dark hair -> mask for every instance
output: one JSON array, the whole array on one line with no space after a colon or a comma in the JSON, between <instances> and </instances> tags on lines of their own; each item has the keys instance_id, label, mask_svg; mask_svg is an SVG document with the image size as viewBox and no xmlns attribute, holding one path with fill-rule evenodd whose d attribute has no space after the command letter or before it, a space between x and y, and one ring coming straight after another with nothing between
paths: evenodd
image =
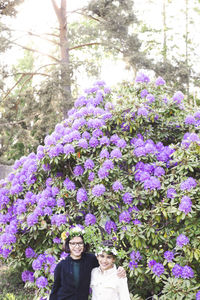
<instances>
[{"instance_id":1,"label":"dark hair","mask_svg":"<svg viewBox=\"0 0 200 300\"><path fill-rule=\"evenodd\" d=\"M70 241L71 240L75 237L77 236L72 236L74 237L67 237L64 244L63 249L66 253L70 253L69 243ZM82 235L78 235L77 237L79 237L83 240L84 244L84 247L83 252L88 252L90 247L89 244L84 242L84 239Z\"/></svg>"}]
</instances>

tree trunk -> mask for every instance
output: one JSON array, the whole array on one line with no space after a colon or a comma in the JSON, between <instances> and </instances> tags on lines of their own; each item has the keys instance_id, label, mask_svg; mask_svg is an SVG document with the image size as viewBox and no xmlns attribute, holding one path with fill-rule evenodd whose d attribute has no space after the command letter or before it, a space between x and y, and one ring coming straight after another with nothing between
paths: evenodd
<instances>
[{"instance_id":1,"label":"tree trunk","mask_svg":"<svg viewBox=\"0 0 200 300\"><path fill-rule=\"evenodd\" d=\"M189 20L188 13L188 0L185 0L185 61L187 72L187 79L186 86L187 100L189 101L190 86L189 75L189 64L188 47L188 42L189 44L188 37L188 24Z\"/></svg>"},{"instance_id":2,"label":"tree trunk","mask_svg":"<svg viewBox=\"0 0 200 300\"><path fill-rule=\"evenodd\" d=\"M163 52L162 50L163 54L163 62L165 63L167 59L167 34L166 19L166 3L165 1L167 0L163 0Z\"/></svg>"},{"instance_id":3,"label":"tree trunk","mask_svg":"<svg viewBox=\"0 0 200 300\"><path fill-rule=\"evenodd\" d=\"M67 30L67 0L60 0L61 2L60 9L58 6L55 0L52 0L53 7L57 17L59 23L59 27L60 33L59 31L60 39L60 53L61 57L60 61L61 71L61 85L62 97L61 101L62 105L63 117L66 118L68 110L72 107L71 85L70 70L69 50L69 46Z\"/></svg>"}]
</instances>

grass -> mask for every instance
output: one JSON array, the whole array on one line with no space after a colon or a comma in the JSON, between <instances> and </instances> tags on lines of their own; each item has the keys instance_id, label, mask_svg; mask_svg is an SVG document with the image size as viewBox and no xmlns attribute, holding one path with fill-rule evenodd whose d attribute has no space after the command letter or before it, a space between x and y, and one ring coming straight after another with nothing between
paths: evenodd
<instances>
[{"instance_id":1,"label":"grass","mask_svg":"<svg viewBox=\"0 0 200 300\"><path fill-rule=\"evenodd\" d=\"M0 300L33 300L34 296L34 291L30 289L24 289L24 284L22 280L21 279L21 272L18 271L8 267L0 263Z\"/></svg>"}]
</instances>

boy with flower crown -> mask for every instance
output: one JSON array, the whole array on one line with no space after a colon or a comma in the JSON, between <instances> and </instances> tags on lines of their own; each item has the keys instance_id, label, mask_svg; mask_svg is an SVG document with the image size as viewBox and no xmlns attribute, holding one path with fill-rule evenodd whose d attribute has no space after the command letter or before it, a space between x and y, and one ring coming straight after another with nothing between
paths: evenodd
<instances>
[{"instance_id":1,"label":"boy with flower crown","mask_svg":"<svg viewBox=\"0 0 200 300\"><path fill-rule=\"evenodd\" d=\"M85 231L81 225L76 226L71 228L68 233L64 233L66 240L64 245L65 251L70 254L63 260L58 263L55 269L54 274L54 282L49 299L50 300L88 300L89 293L89 289L92 269L98 266L98 261L95 255L90 253L86 253L89 249L89 245L84 243L84 235ZM125 272L123 268L118 272L118 276L125 277Z\"/></svg>"},{"instance_id":2,"label":"boy with flower crown","mask_svg":"<svg viewBox=\"0 0 200 300\"><path fill-rule=\"evenodd\" d=\"M112 245L112 241L105 241L102 246L102 247L97 250L97 259L99 263L99 267L97 267L92 270L90 287L92 288L92 300L130 300L129 292L127 282L127 278L119 278L117 275L117 270L115 264L114 265L116 254L117 256L117 251Z\"/></svg>"}]
</instances>

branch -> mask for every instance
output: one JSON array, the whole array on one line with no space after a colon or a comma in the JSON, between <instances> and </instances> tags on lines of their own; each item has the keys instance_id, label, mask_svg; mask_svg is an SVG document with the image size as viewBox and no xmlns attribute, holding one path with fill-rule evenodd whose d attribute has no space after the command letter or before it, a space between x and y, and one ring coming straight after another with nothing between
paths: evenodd
<instances>
[{"instance_id":1,"label":"branch","mask_svg":"<svg viewBox=\"0 0 200 300\"><path fill-rule=\"evenodd\" d=\"M4 101L15 87L19 84L22 79L23 79L24 75L22 75L19 79L14 85L11 89L10 88L4 97L3 97L2 101Z\"/></svg>"},{"instance_id":2,"label":"branch","mask_svg":"<svg viewBox=\"0 0 200 300\"><path fill-rule=\"evenodd\" d=\"M72 50L80 48L87 46L98 45L108 46L108 44L106 43L96 42L92 42L94 43L90 43L82 44L68 49L71 50ZM111 47L113 48L122 53L124 52L121 50L121 49L114 46Z\"/></svg>"},{"instance_id":3,"label":"branch","mask_svg":"<svg viewBox=\"0 0 200 300\"><path fill-rule=\"evenodd\" d=\"M25 72L27 73L23 72L19 72L17 73L11 74L10 76L22 75L26 75L24 76L29 75L33 76L36 75L49 76L50 78L50 75L45 73L35 72Z\"/></svg>"},{"instance_id":4,"label":"branch","mask_svg":"<svg viewBox=\"0 0 200 300\"><path fill-rule=\"evenodd\" d=\"M92 16L93 15L89 15L76 11L75 10L76 13L88 18L92 19L98 22L101 22L101 20Z\"/></svg>"},{"instance_id":5,"label":"branch","mask_svg":"<svg viewBox=\"0 0 200 300\"><path fill-rule=\"evenodd\" d=\"M23 122L27 122L27 119L22 119L24 120L14 121L4 123L0 123L0 126L11 125L19 124ZM34 117L38 115L38 113L34 113L36 114L29 115L29 120L30 118L30 117Z\"/></svg>"},{"instance_id":6,"label":"branch","mask_svg":"<svg viewBox=\"0 0 200 300\"><path fill-rule=\"evenodd\" d=\"M60 62L61 61L56 58L48 54L42 52L38 50L24 46L17 43L13 41L9 41L7 38L6 40L10 42L10 43L20 47L24 49L29 51L36 52L43 55L48 57L56 61L56 62Z\"/></svg>"},{"instance_id":7,"label":"branch","mask_svg":"<svg viewBox=\"0 0 200 300\"><path fill-rule=\"evenodd\" d=\"M49 42L53 44L59 45L60 44L52 40L45 38L43 37L46 35L55 36L53 37L59 38L59 35L48 33L44 33L40 34L36 33L30 31L22 30L9 29L9 31L16 32L22 32L27 34L25 35L29 35L39 37L39 38ZM17 39L19 39L18 37Z\"/></svg>"},{"instance_id":8,"label":"branch","mask_svg":"<svg viewBox=\"0 0 200 300\"><path fill-rule=\"evenodd\" d=\"M49 76L49 77L51 76L45 73L43 73L37 72L41 69L50 65L57 65L55 64L47 64L45 65L40 67L34 72L22 73L18 73L9 75L9 76L13 76L22 74L22 76L20 78L12 88L7 92L5 96L2 100L5 100L11 92L20 82L24 76L29 75L30 75L28 79L23 83L22 87L22 89L26 82L28 82L34 75L38 75Z\"/></svg>"}]
</instances>

